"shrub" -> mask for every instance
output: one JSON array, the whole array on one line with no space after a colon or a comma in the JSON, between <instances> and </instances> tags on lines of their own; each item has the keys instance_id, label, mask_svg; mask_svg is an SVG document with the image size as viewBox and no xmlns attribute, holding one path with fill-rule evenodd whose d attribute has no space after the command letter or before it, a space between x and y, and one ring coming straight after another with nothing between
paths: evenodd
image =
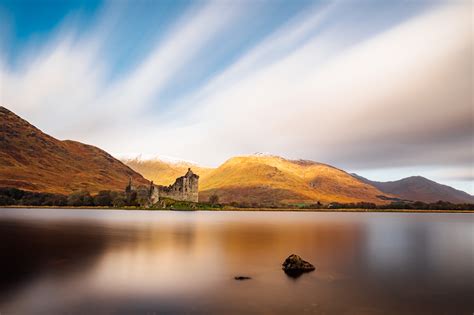
<instances>
[{"instance_id":1,"label":"shrub","mask_svg":"<svg viewBox=\"0 0 474 315\"><path fill-rule=\"evenodd\" d=\"M215 205L219 203L219 198L217 194L213 194L209 197L209 201L211 205Z\"/></svg>"},{"instance_id":2,"label":"shrub","mask_svg":"<svg viewBox=\"0 0 474 315\"><path fill-rule=\"evenodd\" d=\"M111 195L111 191L105 190L106 191L101 191L96 195L93 198L93 202L95 206L105 206L107 207L112 206L112 202L113 200Z\"/></svg>"},{"instance_id":3,"label":"shrub","mask_svg":"<svg viewBox=\"0 0 474 315\"><path fill-rule=\"evenodd\" d=\"M120 208L125 206L126 204L126 199L122 196L118 196L114 198L112 202L113 207Z\"/></svg>"},{"instance_id":4,"label":"shrub","mask_svg":"<svg viewBox=\"0 0 474 315\"><path fill-rule=\"evenodd\" d=\"M83 191L78 191L73 193L68 196L67 201L67 205L70 206L94 206L93 199L88 191L81 190Z\"/></svg>"},{"instance_id":5,"label":"shrub","mask_svg":"<svg viewBox=\"0 0 474 315\"><path fill-rule=\"evenodd\" d=\"M13 205L15 205L16 204L15 199L11 198L11 197L3 195L0 195L0 206Z\"/></svg>"}]
</instances>

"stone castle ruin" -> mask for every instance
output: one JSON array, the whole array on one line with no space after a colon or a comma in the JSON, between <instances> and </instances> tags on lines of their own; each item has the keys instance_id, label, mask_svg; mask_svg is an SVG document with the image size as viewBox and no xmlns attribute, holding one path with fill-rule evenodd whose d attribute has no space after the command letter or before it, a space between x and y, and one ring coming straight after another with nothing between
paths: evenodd
<instances>
[{"instance_id":1,"label":"stone castle ruin","mask_svg":"<svg viewBox=\"0 0 474 315\"><path fill-rule=\"evenodd\" d=\"M193 173L189 167L187 173L183 176L177 178L173 184L168 186L154 185L152 181L149 187L143 186L136 187L132 186L131 179L125 190L127 196L135 192L137 200L140 204L149 206L158 203L163 198L169 198L177 201L198 202L198 186L199 176Z\"/></svg>"},{"instance_id":2,"label":"stone castle ruin","mask_svg":"<svg viewBox=\"0 0 474 315\"><path fill-rule=\"evenodd\" d=\"M198 202L198 184L199 176L193 173L189 167L187 173L183 176L177 178L173 185L166 186L156 185L152 185L151 198L152 204L156 203L160 198L169 198L175 200L181 201Z\"/></svg>"}]
</instances>

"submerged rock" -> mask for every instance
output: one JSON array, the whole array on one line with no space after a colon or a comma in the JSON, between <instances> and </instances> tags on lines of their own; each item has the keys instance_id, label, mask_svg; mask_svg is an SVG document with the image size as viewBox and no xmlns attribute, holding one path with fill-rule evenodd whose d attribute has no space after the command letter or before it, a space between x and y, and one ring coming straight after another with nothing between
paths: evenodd
<instances>
[{"instance_id":1,"label":"submerged rock","mask_svg":"<svg viewBox=\"0 0 474 315\"><path fill-rule=\"evenodd\" d=\"M283 262L282 267L286 274L292 277L299 277L302 273L309 272L315 270L315 267L310 263L304 260L299 256L294 254L292 254Z\"/></svg>"},{"instance_id":2,"label":"submerged rock","mask_svg":"<svg viewBox=\"0 0 474 315\"><path fill-rule=\"evenodd\" d=\"M245 276L235 276L234 279L237 280L241 280L239 281L243 280L247 280L251 279L251 277Z\"/></svg>"}]
</instances>

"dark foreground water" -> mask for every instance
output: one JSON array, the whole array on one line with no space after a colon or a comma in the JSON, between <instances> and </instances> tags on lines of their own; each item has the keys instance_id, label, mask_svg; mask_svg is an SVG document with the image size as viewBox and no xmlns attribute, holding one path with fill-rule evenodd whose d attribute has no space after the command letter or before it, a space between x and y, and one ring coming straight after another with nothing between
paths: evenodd
<instances>
[{"instance_id":1,"label":"dark foreground water","mask_svg":"<svg viewBox=\"0 0 474 315\"><path fill-rule=\"evenodd\" d=\"M0 209L0 314L95 314L126 313L130 314L201 313L240 314L244 313L283 314L315 313L320 314L472 314L474 310L474 214L316 213L260 212L174 212L14 209ZM292 253L296 253L316 265L316 271L294 278L288 277L281 269L281 262ZM251 276L252 280L236 281L234 276Z\"/></svg>"}]
</instances>

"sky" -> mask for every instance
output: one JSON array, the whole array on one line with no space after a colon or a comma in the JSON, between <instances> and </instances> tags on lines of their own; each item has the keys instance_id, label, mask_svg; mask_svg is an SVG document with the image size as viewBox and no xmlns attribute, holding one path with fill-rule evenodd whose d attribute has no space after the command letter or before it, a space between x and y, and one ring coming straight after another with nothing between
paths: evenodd
<instances>
[{"instance_id":1,"label":"sky","mask_svg":"<svg viewBox=\"0 0 474 315\"><path fill-rule=\"evenodd\" d=\"M134 1L0 0L0 103L50 135L60 139L72 139L97 146L116 156L139 154L175 157L207 166L217 166L232 156L264 152L292 159L306 159L327 163L375 180L393 180L414 175L420 175L474 194L473 24L473 5L471 1L386 1L364 0L320 1L243 0L201 1Z\"/></svg>"}]
</instances>

